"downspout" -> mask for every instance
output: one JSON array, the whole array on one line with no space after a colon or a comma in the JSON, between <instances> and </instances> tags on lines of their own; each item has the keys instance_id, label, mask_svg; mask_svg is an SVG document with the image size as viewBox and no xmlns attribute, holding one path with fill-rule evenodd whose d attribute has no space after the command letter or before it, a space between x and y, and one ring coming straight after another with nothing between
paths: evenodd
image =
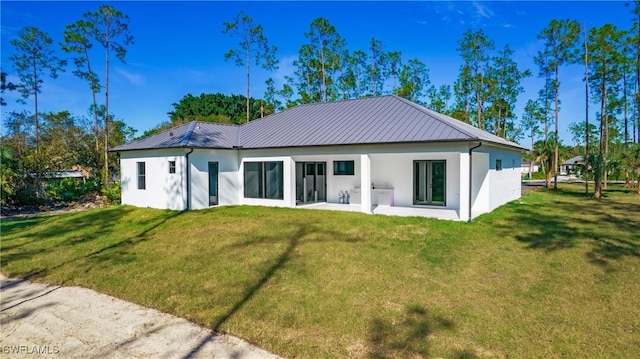
<instances>
[{"instance_id":1,"label":"downspout","mask_svg":"<svg viewBox=\"0 0 640 359\"><path fill-rule=\"evenodd\" d=\"M473 169L472 162L472 151L482 146L482 142L479 142L478 145L473 147L469 148L469 184L468 215L468 219L467 223L471 223L472 217L472 207L473 197L472 199L473 192L472 185L473 181L472 170Z\"/></svg>"},{"instance_id":2,"label":"downspout","mask_svg":"<svg viewBox=\"0 0 640 359\"><path fill-rule=\"evenodd\" d=\"M190 185L190 172L189 155L195 150L192 148L185 154L186 164L185 172L186 182L186 191L187 201L186 210L190 210L191 208Z\"/></svg>"},{"instance_id":3,"label":"downspout","mask_svg":"<svg viewBox=\"0 0 640 359\"><path fill-rule=\"evenodd\" d=\"M189 151L185 154L186 166L185 170L186 185L186 189L187 201L186 210L191 210L190 181L190 169L189 156L194 150L194 148L190 148ZM187 147L189 143L192 134L197 125L197 121L192 121L190 124L181 141L182 146Z\"/></svg>"}]
</instances>

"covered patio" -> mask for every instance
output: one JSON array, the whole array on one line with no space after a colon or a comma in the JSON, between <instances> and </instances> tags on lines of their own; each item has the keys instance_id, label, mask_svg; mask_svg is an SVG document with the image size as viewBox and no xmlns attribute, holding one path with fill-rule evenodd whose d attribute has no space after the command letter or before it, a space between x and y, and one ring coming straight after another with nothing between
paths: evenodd
<instances>
[{"instance_id":1,"label":"covered patio","mask_svg":"<svg viewBox=\"0 0 640 359\"><path fill-rule=\"evenodd\" d=\"M457 211L453 209L439 208L409 207L405 207L378 205L373 205L370 214L377 214L399 216L412 216L453 220L460 220L460 217ZM361 204L344 204L321 202L323 203L314 203L298 205L297 208L305 209L320 210L349 211L347 212L362 212Z\"/></svg>"}]
</instances>

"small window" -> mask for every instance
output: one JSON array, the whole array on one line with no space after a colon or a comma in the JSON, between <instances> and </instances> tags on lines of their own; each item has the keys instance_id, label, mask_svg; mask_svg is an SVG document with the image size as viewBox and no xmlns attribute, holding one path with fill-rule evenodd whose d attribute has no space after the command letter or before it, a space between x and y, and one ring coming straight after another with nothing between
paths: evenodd
<instances>
[{"instance_id":1,"label":"small window","mask_svg":"<svg viewBox=\"0 0 640 359\"><path fill-rule=\"evenodd\" d=\"M174 161L169 161L169 173L171 174L175 174L176 172L176 162Z\"/></svg>"},{"instance_id":2,"label":"small window","mask_svg":"<svg viewBox=\"0 0 640 359\"><path fill-rule=\"evenodd\" d=\"M334 175L354 175L354 161L335 161L333 162L334 166Z\"/></svg>"},{"instance_id":3,"label":"small window","mask_svg":"<svg viewBox=\"0 0 640 359\"><path fill-rule=\"evenodd\" d=\"M142 190L146 189L146 173L145 162L137 162L137 178L138 190Z\"/></svg>"},{"instance_id":4,"label":"small window","mask_svg":"<svg viewBox=\"0 0 640 359\"><path fill-rule=\"evenodd\" d=\"M495 165L496 171L501 171L502 169L502 160L500 159L496 159L496 167Z\"/></svg>"}]
</instances>

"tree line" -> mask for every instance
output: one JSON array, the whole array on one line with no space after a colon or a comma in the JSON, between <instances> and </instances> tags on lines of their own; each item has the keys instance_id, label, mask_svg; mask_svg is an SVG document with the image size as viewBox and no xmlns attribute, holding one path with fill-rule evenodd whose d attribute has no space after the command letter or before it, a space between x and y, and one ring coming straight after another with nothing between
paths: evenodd
<instances>
[{"instance_id":1,"label":"tree line","mask_svg":"<svg viewBox=\"0 0 640 359\"><path fill-rule=\"evenodd\" d=\"M527 101L520 126L531 140L532 150L528 159L541 161L545 168L547 187L551 187L551 175L556 175L552 187L557 188L560 142L558 138L560 77L560 70L569 65L584 67L585 104L585 120L569 124L577 150L573 152L584 156L583 173L585 180L585 193L589 194L589 177L595 182L594 196L600 199L603 190L607 189L608 178L612 175L617 179L623 178L627 187L633 187L633 174L637 179L637 188L640 195L640 96L640 5L636 0L631 11L633 19L626 30L610 24L588 29L575 20L553 20L537 37L544 42L544 47L535 58L539 76L546 81L537 98ZM589 119L589 105L597 106L596 119Z\"/></svg>"},{"instance_id":2,"label":"tree line","mask_svg":"<svg viewBox=\"0 0 640 359\"><path fill-rule=\"evenodd\" d=\"M304 35L307 41L299 49L293 76L289 76L281 89L276 89L272 78L267 79L264 100L274 112L299 104L336 101L391 93L406 98L506 139L517 141L524 138L525 132L533 142L528 157L543 164L547 187L551 187L551 177L554 176L553 188L557 188L561 143L558 133L561 106L560 99L561 71L567 66L584 65L584 73L586 118L584 122L572 123L570 127L578 146L573 152L581 153L585 160L582 172L585 179L585 191L589 195L589 174L595 178L594 196L599 198L607 185L609 174L624 172L625 186L632 187L633 175L637 176L636 186L640 195L640 56L640 2L635 1L630 13L634 17L625 30L609 23L589 30L573 19L552 20L536 35L543 45L534 58L537 75L545 81L537 97L528 100L520 120L515 112L517 98L524 92L521 80L534 74L528 69L521 69L513 58L513 52L508 43L497 49L495 43L482 29L465 31L459 41L457 50L462 61L457 78L453 84L445 84L437 87L430 82L428 66L418 59L404 59L400 51L388 51L380 40L372 38L367 49L350 50L345 40L327 18L315 18ZM231 32L242 41L224 57L234 58L238 66L246 66L247 84L247 122L249 119L250 59L255 58L267 71L277 68L276 47L270 46L261 26L241 11L231 23L224 23L223 33ZM600 105L595 121L599 125L595 132L589 121L589 104ZM574 136L578 130L583 136Z\"/></svg>"},{"instance_id":3,"label":"tree line","mask_svg":"<svg viewBox=\"0 0 640 359\"><path fill-rule=\"evenodd\" d=\"M116 157L108 153L109 148L131 140L135 131L109 112L109 67L113 56L124 63L128 45L133 45L133 38L128 29L129 17L111 6L101 4L96 11L88 11L77 21L66 26L59 47L68 57L63 59L57 55L57 49L51 36L36 27L30 26L19 30L17 38L10 40L15 52L9 59L19 80L16 84L9 82L5 70L1 71L2 91L16 91L21 95L20 102L32 101L34 111L10 112L4 115L5 132L2 137L2 161L0 165L0 183L2 191L2 205L11 204L39 203L45 200L59 200L59 185L46 187L44 179L52 177L54 173L73 168L79 169L91 179L88 185L85 181L81 186L63 180L62 184L69 191L80 194L102 188L108 190L114 173L117 177L119 165ZM58 113L44 112L39 108L38 98L47 77L55 79L59 72L66 71L70 64L73 74L86 82L92 101L89 107L91 120L63 111ZM95 63L103 64L102 77L98 75ZM102 92L104 100L98 101L98 94ZM7 104L1 100L2 107Z\"/></svg>"}]
</instances>

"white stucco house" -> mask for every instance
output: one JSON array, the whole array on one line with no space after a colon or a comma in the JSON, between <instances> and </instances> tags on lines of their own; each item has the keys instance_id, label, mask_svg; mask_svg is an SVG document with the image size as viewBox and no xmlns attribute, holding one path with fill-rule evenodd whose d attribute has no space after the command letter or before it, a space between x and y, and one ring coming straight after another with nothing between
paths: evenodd
<instances>
[{"instance_id":1,"label":"white stucco house","mask_svg":"<svg viewBox=\"0 0 640 359\"><path fill-rule=\"evenodd\" d=\"M302 105L241 125L233 125L193 122L111 149L120 154L122 190L122 203L136 206L178 210L199 209L223 205L257 205L308 208L323 208L388 214L425 216L466 221L521 196L521 146L396 96L389 95L328 103Z\"/></svg>"}]
</instances>

